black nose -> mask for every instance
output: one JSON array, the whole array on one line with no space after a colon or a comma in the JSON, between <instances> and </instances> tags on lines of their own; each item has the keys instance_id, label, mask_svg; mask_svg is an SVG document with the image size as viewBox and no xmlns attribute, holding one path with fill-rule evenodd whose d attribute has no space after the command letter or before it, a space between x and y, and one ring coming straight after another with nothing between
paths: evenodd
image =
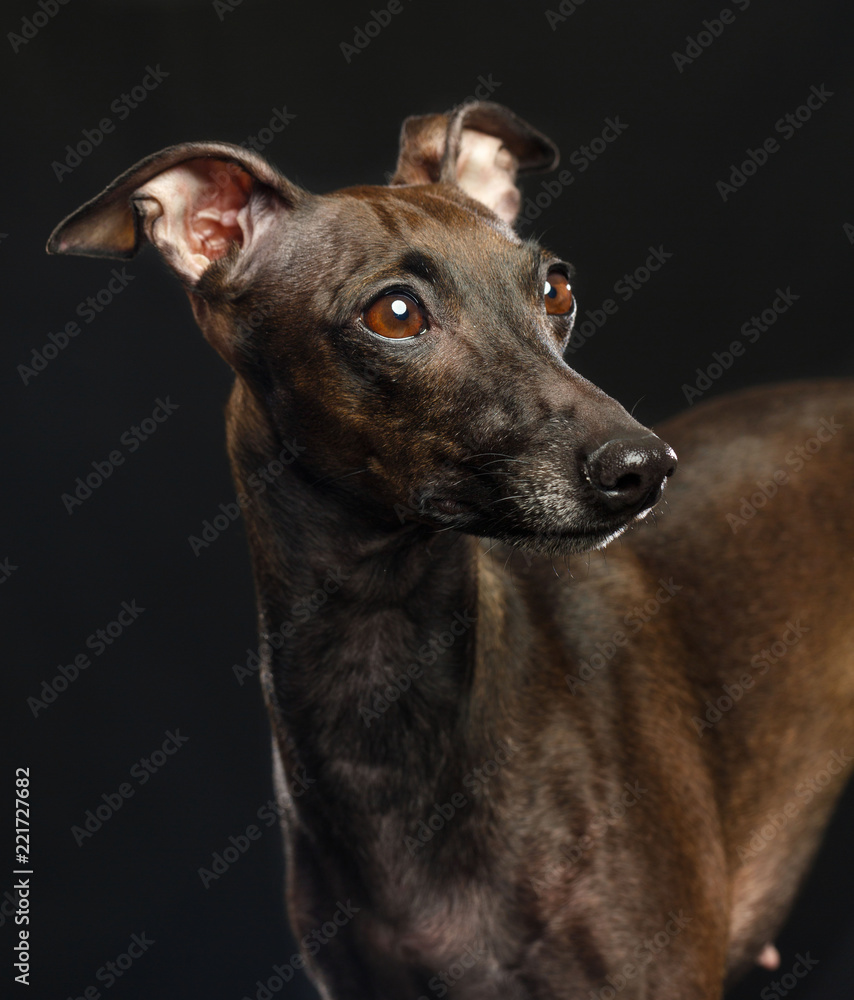
<instances>
[{"instance_id":1,"label":"black nose","mask_svg":"<svg viewBox=\"0 0 854 1000\"><path fill-rule=\"evenodd\" d=\"M665 479L675 472L677 461L676 453L656 436L651 434L642 438L612 439L600 447L587 458L584 464L584 471L589 481L610 511L638 513L654 505L660 497Z\"/></svg>"}]
</instances>

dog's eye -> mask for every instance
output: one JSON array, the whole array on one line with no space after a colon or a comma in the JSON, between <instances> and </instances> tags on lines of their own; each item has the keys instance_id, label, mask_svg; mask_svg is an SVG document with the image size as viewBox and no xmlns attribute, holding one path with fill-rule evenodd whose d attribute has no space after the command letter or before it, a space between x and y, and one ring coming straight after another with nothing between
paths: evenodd
<instances>
[{"instance_id":1,"label":"dog's eye","mask_svg":"<svg viewBox=\"0 0 854 1000\"><path fill-rule=\"evenodd\" d=\"M553 270L548 275L544 287L544 297L546 312L552 315L560 315L568 313L572 309L573 301L572 291L567 278L561 271Z\"/></svg>"},{"instance_id":2,"label":"dog's eye","mask_svg":"<svg viewBox=\"0 0 854 1000\"><path fill-rule=\"evenodd\" d=\"M425 330L427 325L425 313L419 304L410 296L400 293L392 293L383 296L375 301L362 315L362 322L373 332L386 338L401 339L417 336Z\"/></svg>"}]
</instances>

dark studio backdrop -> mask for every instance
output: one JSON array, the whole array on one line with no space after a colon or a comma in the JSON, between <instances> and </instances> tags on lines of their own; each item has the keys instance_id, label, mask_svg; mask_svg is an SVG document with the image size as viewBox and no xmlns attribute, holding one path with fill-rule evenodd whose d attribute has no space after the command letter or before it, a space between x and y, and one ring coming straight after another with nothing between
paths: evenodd
<instances>
[{"instance_id":1,"label":"dark studio backdrop","mask_svg":"<svg viewBox=\"0 0 854 1000\"><path fill-rule=\"evenodd\" d=\"M256 648L254 600L243 525L230 521L195 552L189 542L235 498L225 457L222 412L232 377L195 328L184 292L151 250L129 263L45 256L44 243L54 224L142 156L173 143L205 138L255 142L287 176L315 192L384 180L396 161L399 124L409 114L443 110L469 96L487 96L512 108L559 144L565 173L527 179L524 230L575 264L581 323L571 364L649 423L738 387L806 376L854 375L850 280L854 257L851 21L846 2L624 2L542 3L399 3L125 2L14 0L3 8L5 148L0 253L3 278L3 526L0 544L5 645L0 893L0 979L3 995L28 994L12 980L12 807L15 767L29 767L32 809L31 996L264 999L263 986L297 952L283 915L280 834L272 823L269 732L256 675L238 681L233 670ZM789 995L816 1000L849 998L854 977L854 868L849 857L854 805L849 795L838 813L819 863L779 941L785 974L801 952L820 961ZM83 501L69 506L62 496L118 450L122 460ZM756 970L732 997L781 996L760 992L781 975ZM249 847L205 885L200 873L236 841ZM299 972L272 995L297 999L315 994ZM80 332L63 343L62 331L74 321ZM261 832L252 843L240 839L251 824Z\"/></svg>"}]
</instances>

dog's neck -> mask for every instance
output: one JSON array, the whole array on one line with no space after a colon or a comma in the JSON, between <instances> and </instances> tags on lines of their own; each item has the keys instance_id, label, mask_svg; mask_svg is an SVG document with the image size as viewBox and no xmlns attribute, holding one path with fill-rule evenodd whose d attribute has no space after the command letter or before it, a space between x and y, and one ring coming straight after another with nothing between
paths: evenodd
<instances>
[{"instance_id":1,"label":"dog's neck","mask_svg":"<svg viewBox=\"0 0 854 1000\"><path fill-rule=\"evenodd\" d=\"M323 484L288 464L261 493L250 486L250 477L281 454L281 443L256 405L249 424L246 401L231 410L241 416L229 426L230 449L237 487L251 499L244 510L255 573L261 621L264 692L288 744L283 748L289 767L303 767L319 793L370 812L387 810L396 799L412 801L414 788L429 798L443 781L453 784L471 757L480 760L495 743L488 690L475 683L477 657L474 622L483 609L483 562L476 539L408 523L390 527L372 523ZM490 614L500 614L490 572Z\"/></svg>"}]
</instances>

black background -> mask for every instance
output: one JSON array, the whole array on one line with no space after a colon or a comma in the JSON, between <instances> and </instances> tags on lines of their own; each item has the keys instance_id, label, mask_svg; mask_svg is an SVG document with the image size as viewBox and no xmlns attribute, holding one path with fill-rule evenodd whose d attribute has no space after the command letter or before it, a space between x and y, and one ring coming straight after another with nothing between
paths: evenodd
<instances>
[{"instance_id":1,"label":"black background","mask_svg":"<svg viewBox=\"0 0 854 1000\"><path fill-rule=\"evenodd\" d=\"M371 19L371 4L315 5L246 0L224 14L209 2L100 2L71 0L16 53L5 37L3 196L0 250L3 276L4 506L0 556L16 567L0 588L9 652L3 728L13 744L3 757L0 895L11 888L11 804L14 767L31 767L33 804L32 993L39 997L77 997L91 984L109 998L249 997L296 950L284 922L279 832L271 827L220 879L204 889L197 871L251 823L271 794L268 727L256 678L239 686L231 670L255 645L252 583L242 525L234 523L196 556L187 542L234 497L224 453L222 415L231 375L195 329L185 295L152 251L127 265L133 281L26 386L17 370L109 280L113 262L44 256L45 238L56 223L132 163L158 148L191 139L243 140L265 128L277 108L296 116L264 151L287 176L314 191L384 180L394 164L399 123L408 114L447 109L490 79L492 95L557 141L571 170L571 154L600 134L609 115L630 126L524 231L575 263L582 319L659 245L673 257L572 357L573 365L651 424L685 407L684 388L786 287L799 298L705 394L786 378L854 373L849 277L854 260L850 125L854 117L850 23L844 3L751 2L695 60L679 71L672 57L724 4L586 1L552 27L539 3L402 1L401 13L348 62L340 47ZM790 995L824 999L850 997L854 971L854 882L849 848L854 808L849 796L836 820L818 867L779 943L785 972L807 950L820 964ZM26 702L132 599L147 610L36 718ZM167 395L180 408L69 515L61 498ZM100 830L78 847L70 829L126 780L137 790ZM725 203L715 185L771 135L781 148ZM95 973L142 931L156 943L108 990ZM60 182L53 165L106 115L116 128ZM129 771L177 728L190 740L142 787ZM823 84L834 95L787 141L774 126ZM142 81L149 64L169 74L123 121L110 106ZM0 982L12 986L13 928L7 916L0 927ZM1 15L4 35L39 10L35 0L14 0ZM734 996L755 997L774 976L757 969ZM299 976L277 996L315 995ZM539 193L542 178L531 177L525 196Z\"/></svg>"}]
</instances>

